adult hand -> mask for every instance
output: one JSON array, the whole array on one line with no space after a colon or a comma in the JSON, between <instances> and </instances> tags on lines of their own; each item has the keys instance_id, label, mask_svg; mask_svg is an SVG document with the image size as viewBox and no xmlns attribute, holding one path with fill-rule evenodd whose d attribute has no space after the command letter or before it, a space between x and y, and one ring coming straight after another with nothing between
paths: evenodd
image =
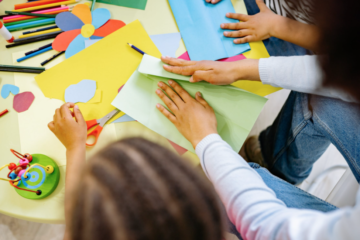
<instances>
[{"instance_id":1,"label":"adult hand","mask_svg":"<svg viewBox=\"0 0 360 240\"><path fill-rule=\"evenodd\" d=\"M53 132L66 148L68 150L72 150L80 147L84 147L86 143L87 135L87 125L78 106L73 103L64 103L60 108L56 109L55 114L53 118L53 121L48 124L49 129ZM69 110L73 107L73 111Z\"/></svg>"},{"instance_id":2,"label":"adult hand","mask_svg":"<svg viewBox=\"0 0 360 240\"><path fill-rule=\"evenodd\" d=\"M170 72L187 76L191 75L190 82L194 82L205 81L217 85L227 85L239 80L238 63L236 62L228 62L206 61L188 61L180 59L173 58L167 57L162 57L161 60L165 63L170 65L163 65L165 70Z\"/></svg>"},{"instance_id":3,"label":"adult hand","mask_svg":"<svg viewBox=\"0 0 360 240\"><path fill-rule=\"evenodd\" d=\"M195 99L190 96L179 84L172 80L167 81L171 87L163 82L159 82L158 85L161 89L157 89L156 93L170 110L170 112L163 106L160 104L155 105L160 111L166 117L176 126L179 131L193 146L195 148L200 141L208 135L213 133L217 133L217 121L213 110L203 98L199 92L196 93Z\"/></svg>"},{"instance_id":4,"label":"adult hand","mask_svg":"<svg viewBox=\"0 0 360 240\"><path fill-rule=\"evenodd\" d=\"M222 0L206 0L206 2L210 3L215 4L221 1Z\"/></svg>"},{"instance_id":5,"label":"adult hand","mask_svg":"<svg viewBox=\"0 0 360 240\"><path fill-rule=\"evenodd\" d=\"M281 16L277 15L270 10L262 0L255 0L260 10L258 14L251 16L243 14L233 13L227 13L226 17L242 21L237 23L225 23L221 24L221 28L223 29L238 30L236 31L225 31L224 36L228 37L235 38L234 43L238 44L263 40L269 38L273 35L278 21L281 21Z\"/></svg>"}]
</instances>

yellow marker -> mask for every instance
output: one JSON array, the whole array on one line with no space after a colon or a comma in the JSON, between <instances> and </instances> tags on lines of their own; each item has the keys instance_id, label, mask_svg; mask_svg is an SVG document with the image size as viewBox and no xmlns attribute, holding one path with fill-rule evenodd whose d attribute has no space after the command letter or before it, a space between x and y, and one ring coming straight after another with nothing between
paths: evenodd
<instances>
[{"instance_id":1,"label":"yellow marker","mask_svg":"<svg viewBox=\"0 0 360 240\"><path fill-rule=\"evenodd\" d=\"M63 5L71 4L79 2L81 0L71 0L69 1L59 2L50 4L37 6L15 10L18 12L27 12L36 10L41 9L48 8L56 6Z\"/></svg>"},{"instance_id":2,"label":"yellow marker","mask_svg":"<svg viewBox=\"0 0 360 240\"><path fill-rule=\"evenodd\" d=\"M23 35L21 35L18 37L19 39L24 38L35 36L45 34L54 32L61 31L61 29L60 28L56 28L54 29L53 29L42 31L29 34Z\"/></svg>"}]
</instances>

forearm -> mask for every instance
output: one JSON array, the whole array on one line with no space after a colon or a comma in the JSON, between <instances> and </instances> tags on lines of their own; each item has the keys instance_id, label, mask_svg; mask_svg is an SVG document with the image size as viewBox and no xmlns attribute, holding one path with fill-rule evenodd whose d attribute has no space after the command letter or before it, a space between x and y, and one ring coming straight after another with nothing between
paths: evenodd
<instances>
[{"instance_id":1,"label":"forearm","mask_svg":"<svg viewBox=\"0 0 360 240\"><path fill-rule=\"evenodd\" d=\"M273 31L269 33L272 36L295 44L302 47L317 52L317 45L319 38L319 32L318 28L314 25L307 24L303 23L284 17L277 15L274 20L273 27Z\"/></svg>"},{"instance_id":2,"label":"forearm","mask_svg":"<svg viewBox=\"0 0 360 240\"><path fill-rule=\"evenodd\" d=\"M259 71L259 60L257 59L247 59L239 61L233 63L237 64L234 66L237 73L237 79L240 80L246 80L261 81Z\"/></svg>"},{"instance_id":3,"label":"forearm","mask_svg":"<svg viewBox=\"0 0 360 240\"><path fill-rule=\"evenodd\" d=\"M71 218L72 206L71 207L72 198L77 188L77 186L80 180L81 173L81 169L83 169L85 164L86 149L85 144L84 146L71 150L66 151L67 163L66 167L65 190L65 214L66 226L65 239L69 239L68 236L69 232L68 230L69 222Z\"/></svg>"}]
</instances>

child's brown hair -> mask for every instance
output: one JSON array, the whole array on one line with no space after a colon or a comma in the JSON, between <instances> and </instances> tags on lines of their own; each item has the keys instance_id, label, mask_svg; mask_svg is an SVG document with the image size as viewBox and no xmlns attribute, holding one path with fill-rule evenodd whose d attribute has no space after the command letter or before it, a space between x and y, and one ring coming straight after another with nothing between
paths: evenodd
<instances>
[{"instance_id":1,"label":"child's brown hair","mask_svg":"<svg viewBox=\"0 0 360 240\"><path fill-rule=\"evenodd\" d=\"M199 174L181 158L170 151L156 144L140 138L131 138L114 143L97 154L90 160L86 169L73 203L73 213L71 217L70 235L71 239L82 240L103 239L110 240L115 239L119 240L126 239L138 240L142 239L201 240L221 240L223 230L223 220L217 197L210 183Z\"/></svg>"}]
</instances>

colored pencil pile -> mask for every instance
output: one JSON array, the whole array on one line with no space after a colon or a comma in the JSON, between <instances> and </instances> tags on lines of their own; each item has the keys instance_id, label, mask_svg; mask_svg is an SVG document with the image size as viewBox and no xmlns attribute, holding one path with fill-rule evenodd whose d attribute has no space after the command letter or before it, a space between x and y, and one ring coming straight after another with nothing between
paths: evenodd
<instances>
[{"instance_id":1,"label":"colored pencil pile","mask_svg":"<svg viewBox=\"0 0 360 240\"><path fill-rule=\"evenodd\" d=\"M0 16L3 20L3 29L0 29L1 30L7 33L8 42L13 44L6 45L6 48L10 48L36 42L55 38L59 34L63 31L55 25L55 18L57 14L64 12L71 11L73 7L67 6L69 4L74 4L79 2L81 0L30 0L26 3L20 4L16 4L13 11L4 11L8 15ZM24 57L17 59L17 62L20 62L48 51L52 50L51 44L48 44L37 49L27 52ZM9 32L12 32L46 25L54 25L30 31L25 31L18 39L14 39ZM41 63L42 66L46 64L62 54L64 52L58 52L52 57Z\"/></svg>"}]
</instances>

